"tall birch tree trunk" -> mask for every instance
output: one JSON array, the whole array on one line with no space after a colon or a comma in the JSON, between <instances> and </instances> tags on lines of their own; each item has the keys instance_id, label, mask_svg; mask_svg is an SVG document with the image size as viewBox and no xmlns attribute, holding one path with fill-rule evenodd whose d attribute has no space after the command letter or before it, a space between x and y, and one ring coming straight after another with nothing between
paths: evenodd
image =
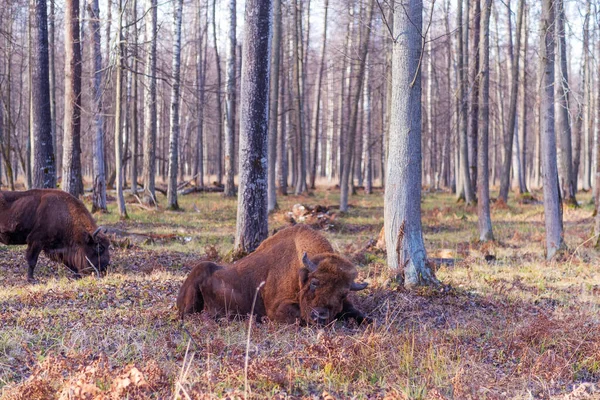
<instances>
[{"instance_id":1,"label":"tall birch tree trunk","mask_svg":"<svg viewBox=\"0 0 600 400\"><path fill-rule=\"evenodd\" d=\"M269 92L270 43L272 22L272 0L247 0L245 13L244 46L242 54L242 64L240 116L239 181L237 221L234 251L241 253L253 252L268 235L267 188L268 124Z\"/></svg>"},{"instance_id":2,"label":"tall birch tree trunk","mask_svg":"<svg viewBox=\"0 0 600 400\"><path fill-rule=\"evenodd\" d=\"M352 100L353 102L350 116L349 129L347 134L344 155L344 168L342 172L340 200L340 212L348 212L348 201L352 171L352 161L358 125L358 118L360 101L361 95L365 81L366 65L371 29L371 24L373 16L374 6L373 7L374 0L367 0L367 8L365 25L359 54L360 63L355 90Z\"/></svg>"},{"instance_id":3,"label":"tall birch tree trunk","mask_svg":"<svg viewBox=\"0 0 600 400\"><path fill-rule=\"evenodd\" d=\"M301 51L302 31L301 26L300 5L297 0L293 0L292 5L293 9L294 21L292 72L292 77L294 97L294 117L298 146L296 153L298 157L298 161L296 167L297 178L295 188L295 194L298 195L307 191L306 178L306 145L303 102L302 91L303 87L302 80L302 66L301 64L303 59Z\"/></svg>"},{"instance_id":4,"label":"tall birch tree trunk","mask_svg":"<svg viewBox=\"0 0 600 400\"><path fill-rule=\"evenodd\" d=\"M226 98L225 143L225 175L226 179L225 183L224 196L229 197L235 196L234 176L235 170L234 166L235 156L234 150L235 138L236 104L236 0L229 0L229 33L227 45Z\"/></svg>"},{"instance_id":5,"label":"tall birch tree trunk","mask_svg":"<svg viewBox=\"0 0 600 400\"><path fill-rule=\"evenodd\" d=\"M173 77L171 95L170 129L169 148L169 159L168 172L169 178L167 192L167 207L172 210L179 210L177 195L177 183L179 155L180 117L180 82L181 60L181 34L182 16L183 0L175 0L174 5L173 38L173 49L172 72Z\"/></svg>"},{"instance_id":6,"label":"tall birch tree trunk","mask_svg":"<svg viewBox=\"0 0 600 400\"><path fill-rule=\"evenodd\" d=\"M554 104L554 91L555 79L554 64L555 60L554 47L555 33L554 35L555 24L556 0L543 0L542 7L542 14L540 28L540 58L542 74L541 119L540 123L541 137L541 166L543 178L544 204L546 235L546 243L547 259L551 259L564 245L563 239L562 208L559 187L556 148L556 136L554 120L555 109Z\"/></svg>"},{"instance_id":7,"label":"tall birch tree trunk","mask_svg":"<svg viewBox=\"0 0 600 400\"><path fill-rule=\"evenodd\" d=\"M280 62L281 30L282 26L281 21L282 17L281 4L281 0L273 0L273 35L271 49L270 91L269 126L268 165L268 212L274 211L277 207L276 188L276 173L278 130L279 98Z\"/></svg>"},{"instance_id":8,"label":"tall birch tree trunk","mask_svg":"<svg viewBox=\"0 0 600 400\"><path fill-rule=\"evenodd\" d=\"M590 150L591 134L591 128L589 122L592 118L593 113L592 108L592 85L590 60L589 31L589 23L591 11L591 2L588 0L586 2L586 11L584 23L583 42L584 61L583 70L583 89L584 93L583 108L584 121L583 122L583 165L582 186L584 190L590 190L592 183L591 177L592 173L592 159ZM578 158L580 152L576 152L574 158ZM579 170L574 168L574 173L577 174ZM577 180L575 177L574 181L577 185Z\"/></svg>"},{"instance_id":9,"label":"tall birch tree trunk","mask_svg":"<svg viewBox=\"0 0 600 400\"><path fill-rule=\"evenodd\" d=\"M157 0L147 0L146 29L147 50L146 67L146 86L144 103L144 152L143 163L144 185L144 203L157 205L155 186L156 164L157 119L157 103L156 66L157 34Z\"/></svg>"},{"instance_id":10,"label":"tall birch tree trunk","mask_svg":"<svg viewBox=\"0 0 600 400\"><path fill-rule=\"evenodd\" d=\"M104 124L102 106L102 79L103 75L101 45L100 19L99 0L90 0L88 4L88 11L90 18L89 26L92 43L93 76L92 81L94 116L94 123L96 130L94 142L93 169L93 183L92 212L107 212L106 187L106 183L104 159Z\"/></svg>"},{"instance_id":11,"label":"tall birch tree trunk","mask_svg":"<svg viewBox=\"0 0 600 400\"><path fill-rule=\"evenodd\" d=\"M53 148L51 123L49 69L48 34L46 0L31 0L33 9L33 25L31 31L31 43L33 44L30 70L31 74L31 131L33 139L33 166L31 175L32 179L32 186L38 188L56 188L55 156Z\"/></svg>"},{"instance_id":12,"label":"tall birch tree trunk","mask_svg":"<svg viewBox=\"0 0 600 400\"><path fill-rule=\"evenodd\" d=\"M394 37L397 38L393 46L393 56L392 60L393 76L389 154L386 178L384 212L385 236L388 250L387 255L388 265L403 282L405 287L410 288L423 285L436 285L438 281L427 263L427 257L422 234L421 212L421 76L419 63L422 50L422 16L423 4L422 0L403 0L396 3L394 10Z\"/></svg>"},{"instance_id":13,"label":"tall birch tree trunk","mask_svg":"<svg viewBox=\"0 0 600 400\"><path fill-rule=\"evenodd\" d=\"M479 51L480 64L480 71L478 75L480 80L479 87L481 91L478 101L479 105L478 109L479 117L478 125L479 129L478 145L479 145L477 178L478 180L478 204L477 204L480 241L489 241L494 239L492 229L490 210L489 177L488 163L489 145L489 88L490 84L489 41L489 29L492 0L483 0Z\"/></svg>"},{"instance_id":14,"label":"tall birch tree trunk","mask_svg":"<svg viewBox=\"0 0 600 400\"><path fill-rule=\"evenodd\" d=\"M520 179L523 183L524 192L528 192L527 177L527 135L528 129L527 125L528 119L528 105L530 101L528 94L527 64L528 56L528 24L527 26L528 15L524 9L523 21L522 46L522 63L520 83L521 85L521 90L519 128L520 148L519 153L521 168L521 174ZM526 0L522 0L524 4ZM522 5L525 9L525 4Z\"/></svg>"},{"instance_id":15,"label":"tall birch tree trunk","mask_svg":"<svg viewBox=\"0 0 600 400\"><path fill-rule=\"evenodd\" d=\"M288 182L288 145L289 141L287 139L288 132L286 129L289 114L285 111L281 113L279 129L277 162L278 166L277 171L277 179L279 183L278 192L281 196L285 196L289 193L287 192ZM287 76L286 71L282 68L280 75L280 90L279 92L281 108L283 110L287 110L286 95L286 86ZM281 21L277 21L274 23L281 25ZM280 51L285 54L284 49L276 51Z\"/></svg>"},{"instance_id":16,"label":"tall birch tree trunk","mask_svg":"<svg viewBox=\"0 0 600 400\"><path fill-rule=\"evenodd\" d=\"M52 140L53 144L53 150L55 153L55 160L58 149L57 144L56 119L56 80L55 57L56 48L55 47L55 23L56 19L55 4L55 0L50 0L50 13L48 23L49 44L49 48L50 88L50 101L51 123Z\"/></svg>"},{"instance_id":17,"label":"tall birch tree trunk","mask_svg":"<svg viewBox=\"0 0 600 400\"><path fill-rule=\"evenodd\" d=\"M81 168L81 147L80 140L81 118L81 73L82 69L80 43L79 16L79 0L66 0L65 5L65 92L64 97L65 101L63 147L62 178L62 189L75 197L79 197L83 192L83 188Z\"/></svg>"},{"instance_id":18,"label":"tall birch tree trunk","mask_svg":"<svg viewBox=\"0 0 600 400\"><path fill-rule=\"evenodd\" d=\"M139 68L138 51L138 31L137 0L133 0L132 4L133 32L133 44L132 55L133 59L132 64L133 71L132 72L133 85L132 124L131 128L132 132L131 151L131 190L132 194L137 195L138 189L138 163L139 135L138 102L138 72Z\"/></svg>"}]
</instances>

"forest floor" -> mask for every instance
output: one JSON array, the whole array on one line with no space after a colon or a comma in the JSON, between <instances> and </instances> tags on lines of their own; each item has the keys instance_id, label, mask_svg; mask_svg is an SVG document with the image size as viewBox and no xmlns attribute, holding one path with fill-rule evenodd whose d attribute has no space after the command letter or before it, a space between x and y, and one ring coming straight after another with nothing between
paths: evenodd
<instances>
[{"instance_id":1,"label":"forest floor","mask_svg":"<svg viewBox=\"0 0 600 400\"><path fill-rule=\"evenodd\" d=\"M291 326L274 323L252 324L249 334L249 320L215 321L201 314L187 318L183 328L173 305L191 262L200 258L220 259L230 254L235 229L236 199L225 199L218 193L181 196L182 212L142 209L130 198L129 221L119 222L113 201L110 205L111 213L97 216L102 225L150 235L152 239L127 248L127 243L112 248L110 273L103 280L89 276L74 281L65 267L41 257L36 272L37 284L27 284L23 247L0 247L0 396L4 399L60 399L245 398L375 399L512 399L547 398L566 399L600 398L600 256L592 247L593 208L588 194L580 194L581 208L564 210L568 255L551 263L544 260L544 228L542 203L510 200L508 206L492 205L492 218L496 243L478 244L476 208L457 203L450 193L423 193L423 226L428 257L453 258L456 263L439 267L437 273L444 289L408 292L391 280L384 254L372 246L383 224L382 194L352 196L349 214L338 214L339 191L323 189L310 196L289 196L279 200L280 211L270 215L270 230L286 225L286 215L295 204L331 206L333 213L320 227L337 250L357 263L360 279L369 282L369 287L355 296L355 305L377 321L370 327L340 322L324 328ZM486 262L485 255L496 257Z\"/></svg>"}]
</instances>

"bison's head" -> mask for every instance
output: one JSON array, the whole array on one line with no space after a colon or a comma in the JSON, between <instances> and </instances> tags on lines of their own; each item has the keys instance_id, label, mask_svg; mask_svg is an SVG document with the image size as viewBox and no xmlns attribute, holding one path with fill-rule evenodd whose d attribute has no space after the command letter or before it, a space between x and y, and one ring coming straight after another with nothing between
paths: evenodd
<instances>
[{"instance_id":1,"label":"bison's head","mask_svg":"<svg viewBox=\"0 0 600 400\"><path fill-rule=\"evenodd\" d=\"M110 243L108 238L101 232L102 228L97 228L91 235L88 231L84 233L84 239L80 249L81 255L83 259L78 262L78 272L81 273L85 271L88 271L102 275L106 272L107 267L110 263L109 246Z\"/></svg>"},{"instance_id":2,"label":"bison's head","mask_svg":"<svg viewBox=\"0 0 600 400\"><path fill-rule=\"evenodd\" d=\"M367 288L367 283L356 283L357 269L346 259L334 253L321 254L310 260L305 252L302 261L304 267L299 271L300 291L299 299L301 316L307 323L324 325L329 323L342 311L343 305L349 292L361 290Z\"/></svg>"}]
</instances>

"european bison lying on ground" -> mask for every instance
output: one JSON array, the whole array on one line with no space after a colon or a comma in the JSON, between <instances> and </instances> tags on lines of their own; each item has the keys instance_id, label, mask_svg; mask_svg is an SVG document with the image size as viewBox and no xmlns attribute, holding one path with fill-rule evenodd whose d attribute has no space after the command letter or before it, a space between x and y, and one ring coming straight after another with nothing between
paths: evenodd
<instances>
[{"instance_id":1,"label":"european bison lying on ground","mask_svg":"<svg viewBox=\"0 0 600 400\"><path fill-rule=\"evenodd\" d=\"M350 291L357 291L366 288L367 284L354 282L357 275L356 268L346 259L335 253L330 243L319 233L304 225L297 225L282 230L266 240L250 255L229 266L221 266L211 262L202 262L194 266L181 288L176 302L182 319L185 314L205 310L215 316L246 315L252 312L259 318L266 316L271 320L287 323L302 322L312 324L327 324L337 318L342 319L353 318L359 323L370 320L355 308L346 297ZM252 307L256 290L264 281L264 285L259 291L253 311Z\"/></svg>"},{"instance_id":2,"label":"european bison lying on ground","mask_svg":"<svg viewBox=\"0 0 600 400\"><path fill-rule=\"evenodd\" d=\"M50 259L63 263L78 276L85 271L93 271L104 272L110 260L109 253L109 241L100 231L92 217L81 201L63 191L51 189L37 189L20 192L0 191L0 242L7 245L27 245L26 258L28 265L28 280L33 281L33 272L42 249Z\"/></svg>"}]
</instances>

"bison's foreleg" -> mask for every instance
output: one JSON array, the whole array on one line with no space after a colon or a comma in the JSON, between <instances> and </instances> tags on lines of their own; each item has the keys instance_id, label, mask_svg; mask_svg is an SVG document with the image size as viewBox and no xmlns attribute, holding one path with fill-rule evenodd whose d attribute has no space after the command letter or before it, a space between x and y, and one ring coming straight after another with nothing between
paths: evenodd
<instances>
[{"instance_id":1,"label":"bison's foreleg","mask_svg":"<svg viewBox=\"0 0 600 400\"><path fill-rule=\"evenodd\" d=\"M267 316L272 320L284 323L293 324L301 320L301 315L300 308L298 303L294 301L287 300L278 305L272 315Z\"/></svg>"},{"instance_id":2,"label":"bison's foreleg","mask_svg":"<svg viewBox=\"0 0 600 400\"><path fill-rule=\"evenodd\" d=\"M26 258L28 265L28 269L27 278L30 283L34 281L33 275L34 269L37 263L40 253L42 249L40 245L36 243L30 243L27 248L26 253Z\"/></svg>"},{"instance_id":3,"label":"bison's foreleg","mask_svg":"<svg viewBox=\"0 0 600 400\"><path fill-rule=\"evenodd\" d=\"M348 300L344 300L343 307L342 311L336 316L337 319L344 320L351 319L355 319L359 325L364 322L369 324L373 322L371 318L367 317L353 306Z\"/></svg>"}]
</instances>

